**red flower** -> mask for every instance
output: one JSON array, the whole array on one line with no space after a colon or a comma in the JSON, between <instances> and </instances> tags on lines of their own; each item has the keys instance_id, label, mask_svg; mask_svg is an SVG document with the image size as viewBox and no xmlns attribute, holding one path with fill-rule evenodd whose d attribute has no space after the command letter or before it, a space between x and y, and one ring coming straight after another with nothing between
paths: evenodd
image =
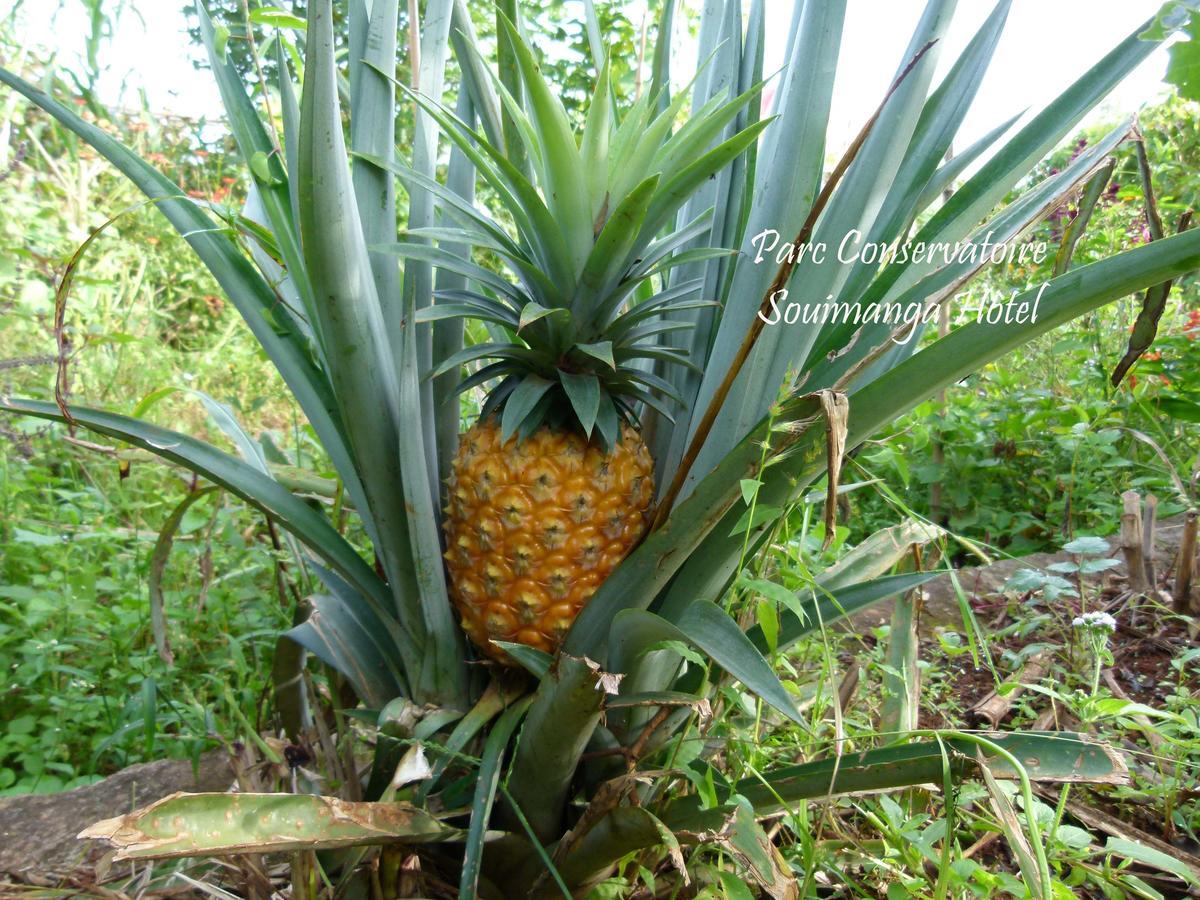
<instances>
[{"instance_id":1,"label":"red flower","mask_svg":"<svg viewBox=\"0 0 1200 900\"><path fill-rule=\"evenodd\" d=\"M1184 334L1190 340L1195 340L1200 337L1200 309L1189 310L1187 322L1184 327Z\"/></svg>"}]
</instances>

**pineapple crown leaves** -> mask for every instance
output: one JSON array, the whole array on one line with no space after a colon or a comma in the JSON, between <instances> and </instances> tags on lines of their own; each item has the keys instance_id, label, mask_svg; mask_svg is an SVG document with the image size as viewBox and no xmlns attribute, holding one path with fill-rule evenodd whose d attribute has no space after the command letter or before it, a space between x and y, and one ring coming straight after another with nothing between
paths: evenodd
<instances>
[{"instance_id":1,"label":"pineapple crown leaves","mask_svg":"<svg viewBox=\"0 0 1200 900\"><path fill-rule=\"evenodd\" d=\"M515 237L487 213L435 181L394 163L389 165L405 185L432 192L449 225L408 230L399 243L383 249L454 272L479 290L438 291L435 304L418 312L419 323L471 316L488 324L493 340L450 355L431 372L433 378L480 360L489 362L462 383L465 390L501 378L484 412L503 411L503 436L526 433L542 422L574 424L590 437L595 430L606 445L619 436L621 420L631 421L640 403L669 416L667 401L681 402L667 381L646 370L661 364L690 366L686 349L661 345L659 337L693 327L680 313L715 304L700 299L701 281L670 284L666 274L675 266L732 252L700 245L712 226L712 208L675 229L676 214L701 186L753 144L769 119L736 131L737 117L761 88L761 83L732 99L727 91L704 104L679 128L674 127L690 92L680 91L660 113L657 95L644 94L619 116L607 60L600 69L581 134L578 139L563 105L539 71L533 52L503 16L500 22L514 48L525 104L519 102L494 73L493 80L529 161L529 175L517 168L505 152L445 107L416 92L407 91L470 160L515 224ZM515 281L433 243L473 245L500 258Z\"/></svg>"}]
</instances>

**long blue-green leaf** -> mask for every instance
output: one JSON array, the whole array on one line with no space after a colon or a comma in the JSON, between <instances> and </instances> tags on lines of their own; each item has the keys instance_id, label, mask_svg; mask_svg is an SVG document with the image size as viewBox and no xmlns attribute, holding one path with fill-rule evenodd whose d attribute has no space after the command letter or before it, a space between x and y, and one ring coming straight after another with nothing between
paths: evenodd
<instances>
[{"instance_id":1,"label":"long blue-green leaf","mask_svg":"<svg viewBox=\"0 0 1200 900\"><path fill-rule=\"evenodd\" d=\"M275 43L275 58L277 73L277 87L280 99L284 146L285 166L288 173L288 189L292 212L292 219L298 238L299 208L299 194L298 183L295 175L299 170L298 162L300 109L285 50L282 36L277 36ZM309 293L311 298L311 286Z\"/></svg>"},{"instance_id":2,"label":"long blue-green leaf","mask_svg":"<svg viewBox=\"0 0 1200 900\"><path fill-rule=\"evenodd\" d=\"M424 94L440 104L442 98L454 0L428 0L421 18L420 59L415 82ZM424 485L435 508L440 503L437 434L435 423L433 384L423 381L420 385L422 436L425 451L419 456L406 457L413 462L422 461L425 467ZM432 178L436 172L439 123L419 105L414 111L412 168ZM410 258L405 265L402 310L421 309L432 304L434 280L432 268L419 259ZM408 224L411 229L435 225L434 196L420 187L410 188ZM429 329L420 329L415 337L419 372L427 372L433 365L433 339ZM401 334L404 323L393 318L388 323L394 342Z\"/></svg>"},{"instance_id":3,"label":"long blue-green leaf","mask_svg":"<svg viewBox=\"0 0 1200 900\"><path fill-rule=\"evenodd\" d=\"M761 55L761 47L756 45L762 24L762 2L751 4L745 46L741 38L741 10L739 4L727 3L723 15L717 16L718 7L708 3L702 13L700 55L714 54L707 77L697 78L693 99L693 110L722 93L743 93L761 82L761 64L754 68ZM704 185L680 212L679 221L685 220L701 209L712 208L710 237L705 241L699 237L688 245L693 249L717 242L722 246L736 246L740 241L742 204L746 189L747 158L757 152L753 145L727 169ZM696 260L669 274L672 284L700 279L704 297L719 298L726 272L732 264L728 259ZM696 357L702 360L707 358L719 314L718 309L700 309L694 312L676 313L670 317L695 323L696 329L687 339ZM690 420L690 411L684 408L680 426L663 427L664 422L651 430L656 459L668 456L672 442L682 440ZM670 366L659 366L660 372L672 380L685 402L694 398L700 383L702 371ZM726 126L721 138L726 138L759 120L757 112L752 116L742 107L734 123ZM757 106L762 95L756 92L751 104Z\"/></svg>"},{"instance_id":4,"label":"long blue-green leaf","mask_svg":"<svg viewBox=\"0 0 1200 900\"><path fill-rule=\"evenodd\" d=\"M286 638L316 656L347 679L361 701L369 707L380 709L396 697L408 694L403 676L395 664L393 648L387 644L388 631L383 621L368 607L338 595L319 594L310 598L311 609L308 619L284 633Z\"/></svg>"},{"instance_id":5,"label":"long blue-green leaf","mask_svg":"<svg viewBox=\"0 0 1200 900\"><path fill-rule=\"evenodd\" d=\"M729 212L724 218L724 226L717 240L720 247L737 247L741 242L749 216L757 170L758 145L753 145L733 162L730 172L729 189L725 203ZM763 82L764 69L766 14L764 0L752 0L747 20L738 91L744 93ZM735 257L722 257L709 262L706 274L706 291L710 297L727 297L735 263ZM697 316L698 329L692 345L702 351L707 358L721 310L699 312ZM742 130L762 119L761 93L757 93L740 112L735 126ZM686 396L693 396L695 391L687 391Z\"/></svg>"},{"instance_id":6,"label":"long blue-green leaf","mask_svg":"<svg viewBox=\"0 0 1200 900\"><path fill-rule=\"evenodd\" d=\"M766 815L802 801L839 793L876 791L925 783L941 783L944 763L943 746L951 750L954 775L959 778L977 773L976 742L951 734L943 738L837 756L766 772L735 783L728 792L747 799L759 815ZM1008 752L1022 764L1032 780L1072 782L1123 783L1129 776L1120 756L1111 748L1084 735L1065 732L1022 732L984 735L986 741ZM720 827L732 809L723 802L714 809L703 810L699 796L693 794L670 802L662 818L672 830L700 831ZM1007 778L1018 776L1008 762L986 746L982 747L986 762L996 776Z\"/></svg>"},{"instance_id":7,"label":"long blue-green leaf","mask_svg":"<svg viewBox=\"0 0 1200 900\"><path fill-rule=\"evenodd\" d=\"M71 416L80 425L98 433L132 444L197 473L228 490L275 519L382 611L390 606L387 590L372 569L333 527L324 515L253 466L195 438L136 419L112 413L80 407L71 407ZM61 422L66 421L56 404L41 401L0 397L0 409Z\"/></svg>"},{"instance_id":8,"label":"long blue-green leaf","mask_svg":"<svg viewBox=\"0 0 1200 900\"><path fill-rule=\"evenodd\" d=\"M968 168L986 153L1000 138L1012 128L1025 112L1020 112L998 125L961 151L956 151L954 156L946 161L939 167L922 192L916 205L918 213L924 211L943 195L944 191L950 190L956 179Z\"/></svg>"},{"instance_id":9,"label":"long blue-green leaf","mask_svg":"<svg viewBox=\"0 0 1200 900\"><path fill-rule=\"evenodd\" d=\"M309 6L299 159L301 227L305 259L312 283L334 388L344 412L345 424L380 540L377 550L388 576L398 617L419 634L422 623L403 496L398 434L399 390L394 351L390 347L351 182L337 88L331 0L315 0Z\"/></svg>"},{"instance_id":10,"label":"long blue-green leaf","mask_svg":"<svg viewBox=\"0 0 1200 900\"><path fill-rule=\"evenodd\" d=\"M757 166L758 147L754 146L735 162L727 204L737 214L727 217L725 234L722 239L722 246L736 246L745 228ZM746 26L738 91L744 92L764 81L764 64L766 41L766 18L765 0L751 0ZM739 115L736 128L742 129L761 119L763 115L762 95L760 91ZM725 281L732 275L732 264L722 263L720 267Z\"/></svg>"},{"instance_id":11,"label":"long blue-green leaf","mask_svg":"<svg viewBox=\"0 0 1200 900\"><path fill-rule=\"evenodd\" d=\"M368 51L368 34L370 27L370 0L346 0L347 64L349 96L352 114L354 110L354 99L357 95Z\"/></svg>"},{"instance_id":12,"label":"long blue-green leaf","mask_svg":"<svg viewBox=\"0 0 1200 900\"><path fill-rule=\"evenodd\" d=\"M922 172L932 174L968 108L1004 21L1005 0L981 31L991 42L978 38L966 49L931 102L925 103L943 39L957 5L957 0L929 0L899 64L897 79L924 46L932 45L891 96L824 213L812 239L835 244L853 229L881 240L892 240L910 203L904 197L912 181L923 181ZM805 302L818 302L829 294L842 297L854 274L871 268L867 265L798 265L789 284L804 287ZM815 328L803 338L781 341L778 331L766 336L777 341L759 345L770 357L763 369L767 380L755 385L780 383L787 368L805 359L818 334ZM740 420L742 425L752 424L765 409L765 405ZM900 208L891 221L887 221L889 198ZM950 110L938 122L938 111L949 104ZM982 65L967 64L983 56Z\"/></svg>"},{"instance_id":13,"label":"long blue-green leaf","mask_svg":"<svg viewBox=\"0 0 1200 900\"><path fill-rule=\"evenodd\" d=\"M210 66L217 83L230 127L238 144L239 150L254 180L277 247L310 321L314 320L312 291L304 266L288 180L289 174L285 169L272 135L268 133L251 101L231 60L217 53L212 22L202 4L197 4L201 34L207 50ZM321 335L317 332L317 342L321 346ZM256 165L256 157L262 161L263 166Z\"/></svg>"},{"instance_id":14,"label":"long blue-green leaf","mask_svg":"<svg viewBox=\"0 0 1200 900\"><path fill-rule=\"evenodd\" d=\"M674 623L647 611L636 609L627 610L614 617L609 647L613 656L612 665L620 671L628 671L639 656L655 644L670 640L686 642L698 648L753 693L793 721L802 721L793 701L759 651L731 617L711 601L701 600L689 605Z\"/></svg>"},{"instance_id":15,"label":"long blue-green leaf","mask_svg":"<svg viewBox=\"0 0 1200 900\"><path fill-rule=\"evenodd\" d=\"M650 95L656 98L656 113L664 112L670 104L670 58L673 41L675 0L663 0L658 26L653 56ZM698 58L705 58L702 53Z\"/></svg>"},{"instance_id":16,"label":"long blue-green leaf","mask_svg":"<svg viewBox=\"0 0 1200 900\"><path fill-rule=\"evenodd\" d=\"M460 900L472 900L476 898L487 826L494 803L502 767L505 749L532 702L533 697L525 697L506 709L488 735L481 759L472 806L460 883Z\"/></svg>"},{"instance_id":17,"label":"long blue-green leaf","mask_svg":"<svg viewBox=\"0 0 1200 900\"><path fill-rule=\"evenodd\" d=\"M281 260L281 255L275 240L261 194L256 183L249 186L246 197L239 214L222 214L222 218L234 231L264 280L277 295L277 310L285 320L288 326L304 338L321 370L327 370L314 316L307 310L295 284Z\"/></svg>"},{"instance_id":18,"label":"long blue-green leaf","mask_svg":"<svg viewBox=\"0 0 1200 900\"><path fill-rule=\"evenodd\" d=\"M405 472L404 498L411 538L416 580L427 638L422 651L421 694L448 706L465 709L467 700L466 690L465 649L461 633L451 609L447 591L437 510L438 490L428 481L423 466L414 465ZM414 296L410 294L405 297L407 308L401 333L400 372L400 421L398 449L401 459L420 459L425 449L420 389L421 377L416 337L418 329Z\"/></svg>"},{"instance_id":19,"label":"long blue-green leaf","mask_svg":"<svg viewBox=\"0 0 1200 900\"><path fill-rule=\"evenodd\" d=\"M491 74L478 50L478 39L465 0L455 0L450 38L472 106L489 141L496 146L503 146L504 142L499 103L491 79Z\"/></svg>"},{"instance_id":20,"label":"long blue-green leaf","mask_svg":"<svg viewBox=\"0 0 1200 900\"><path fill-rule=\"evenodd\" d=\"M374 164L367 157L391 160L395 152L395 88L390 80L380 75L378 70L395 64L397 49L398 0L373 0L369 14L364 0L350 0L351 34L360 36L350 46L351 99L350 122L350 146L355 155L352 178L364 238L369 246L393 240L396 228L395 182L386 167ZM397 303L399 298L399 274L395 258L376 252L369 255L377 294L382 305Z\"/></svg>"},{"instance_id":21,"label":"long blue-green leaf","mask_svg":"<svg viewBox=\"0 0 1200 900\"><path fill-rule=\"evenodd\" d=\"M796 4L783 78L776 95L777 118L764 135L759 155L752 204L744 233L734 247L742 253L727 291L727 297L763 297L772 275L764 267L749 265L745 255L754 252L749 237L766 229L775 229L789 238L798 231L819 190L825 159L825 141L845 12L845 0ZM721 315L720 332L726 335L710 347L711 335L696 336L691 355L707 360L706 371L723 361L726 369L739 341L750 326L753 314L748 300L731 310L727 304ZM684 382L685 412L660 463L664 471L673 472L678 465L699 415L700 380L690 379ZM694 465L693 475L704 476ZM684 271L684 278L695 274Z\"/></svg>"},{"instance_id":22,"label":"long blue-green leaf","mask_svg":"<svg viewBox=\"0 0 1200 900\"><path fill-rule=\"evenodd\" d=\"M499 81L512 95L520 95L521 76L513 45L501 23L502 18L516 23L519 31L521 27L519 0L496 0L497 65ZM532 172L515 122L505 106L502 110L503 141L494 141L495 146L503 149L511 159L516 170L527 176Z\"/></svg>"},{"instance_id":23,"label":"long blue-green leaf","mask_svg":"<svg viewBox=\"0 0 1200 900\"><path fill-rule=\"evenodd\" d=\"M920 196L935 173L976 96L990 63L1007 19L1012 0L1000 0L993 11L925 105L892 186L874 223L867 233L866 242L886 243L907 232L919 211ZM839 294L843 298L858 297L877 273L877 268L860 262L854 265Z\"/></svg>"},{"instance_id":24,"label":"long blue-green leaf","mask_svg":"<svg viewBox=\"0 0 1200 900\"><path fill-rule=\"evenodd\" d=\"M190 200L179 187L96 126L84 121L65 106L1 67L0 80L21 93L85 140L144 192L191 246L231 300L290 389L346 485L348 493L355 498L364 497L346 440L341 414L326 375L316 367L300 333L280 311L275 294L225 233ZM365 504L357 506L365 519L370 514Z\"/></svg>"}]
</instances>

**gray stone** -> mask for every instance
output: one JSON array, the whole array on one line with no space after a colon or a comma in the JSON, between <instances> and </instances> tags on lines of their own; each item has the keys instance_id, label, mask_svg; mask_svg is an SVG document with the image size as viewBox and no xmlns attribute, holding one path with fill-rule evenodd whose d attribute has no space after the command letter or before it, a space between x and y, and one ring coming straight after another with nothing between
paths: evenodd
<instances>
[{"instance_id":1,"label":"gray stone","mask_svg":"<svg viewBox=\"0 0 1200 900\"><path fill-rule=\"evenodd\" d=\"M106 851L104 847L76 839L78 832L97 821L127 813L177 791L199 792L227 790L234 778L228 755L223 749L204 753L195 772L191 760L162 760L131 766L97 783L57 794L20 796L0 799L0 873L45 875L49 873L66 873L91 864Z\"/></svg>"}]
</instances>

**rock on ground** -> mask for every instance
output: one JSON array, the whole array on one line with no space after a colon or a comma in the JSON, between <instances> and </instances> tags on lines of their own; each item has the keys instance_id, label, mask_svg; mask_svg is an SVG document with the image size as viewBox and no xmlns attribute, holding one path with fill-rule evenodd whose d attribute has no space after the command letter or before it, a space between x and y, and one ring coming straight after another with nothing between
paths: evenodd
<instances>
[{"instance_id":1,"label":"rock on ground","mask_svg":"<svg viewBox=\"0 0 1200 900\"><path fill-rule=\"evenodd\" d=\"M57 794L22 796L0 799L0 873L20 874L26 872L42 875L53 872L69 872L94 862L105 850L99 845L78 840L76 836L82 829L99 820L124 814L177 791L199 792L227 790L234 777L228 754L222 749L203 754L195 772L191 760L164 760L135 765L97 783Z\"/></svg>"}]
</instances>

